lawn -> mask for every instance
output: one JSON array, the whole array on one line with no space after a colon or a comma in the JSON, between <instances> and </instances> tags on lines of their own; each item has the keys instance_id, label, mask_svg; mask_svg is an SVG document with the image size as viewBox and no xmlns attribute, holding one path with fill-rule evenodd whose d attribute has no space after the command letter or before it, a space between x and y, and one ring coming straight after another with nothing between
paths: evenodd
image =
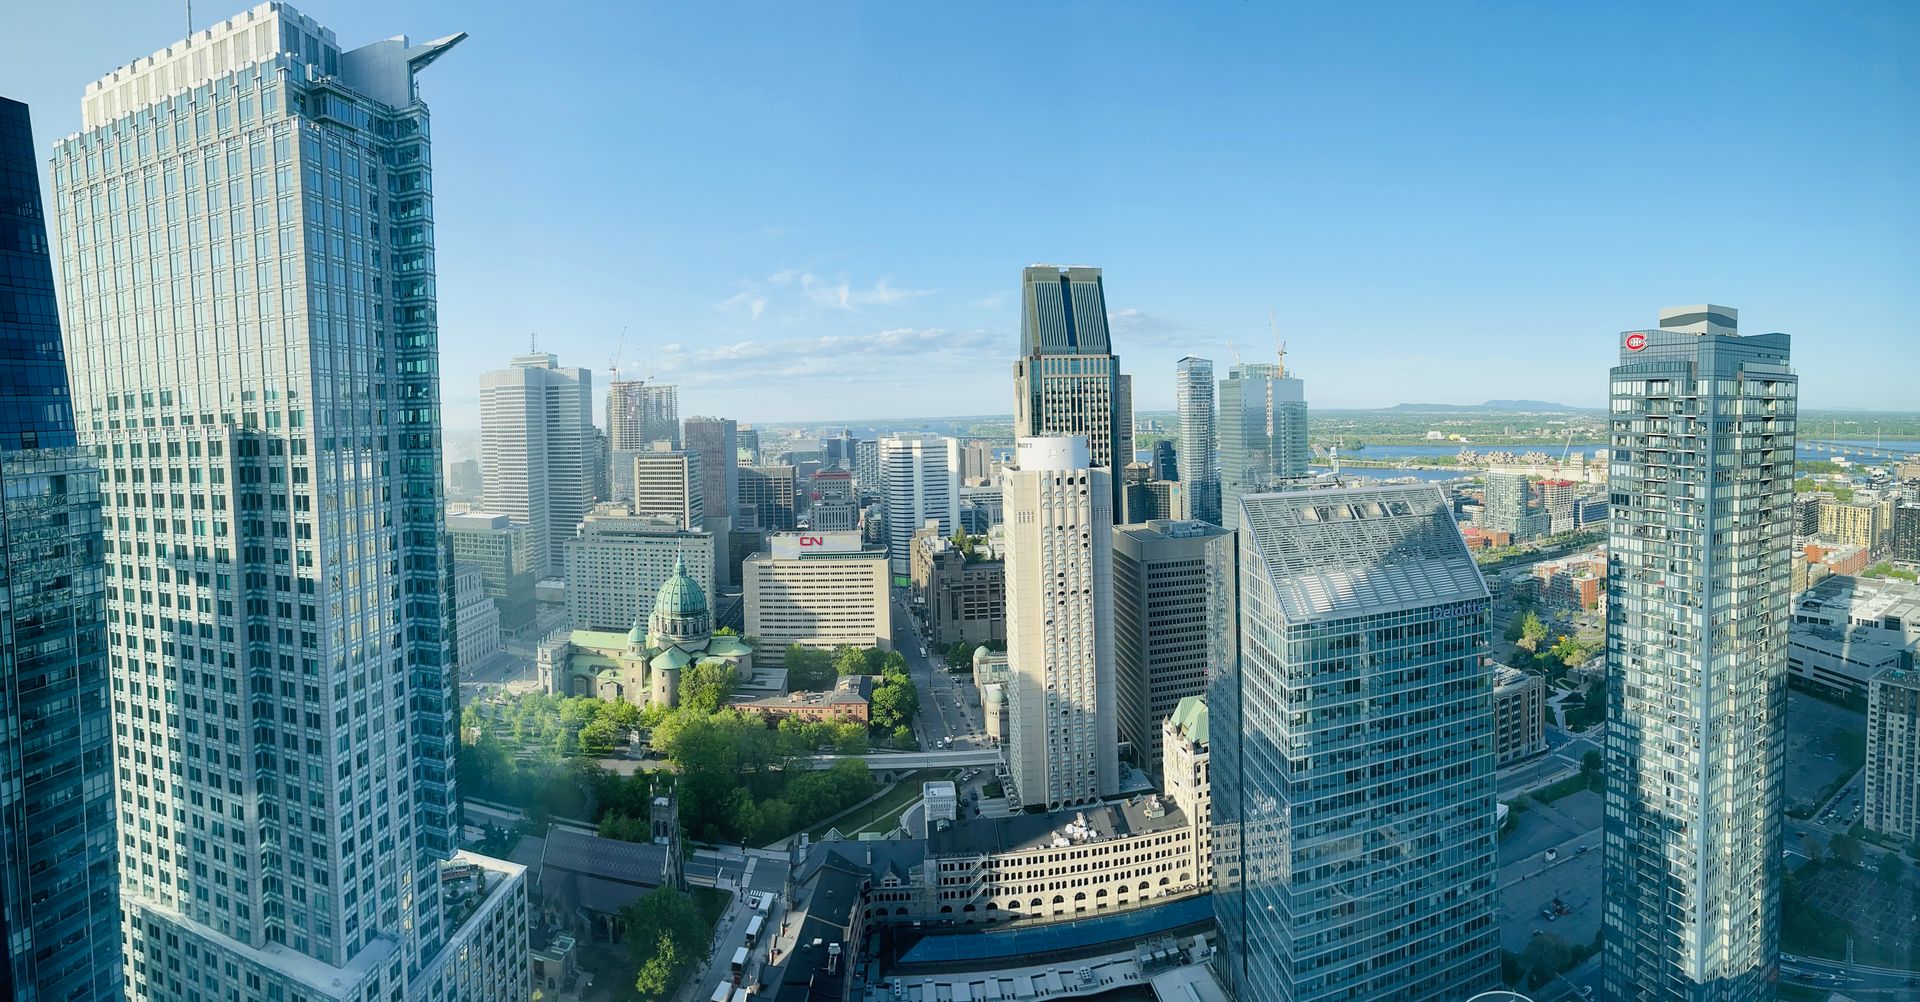
<instances>
[{"instance_id":1,"label":"lawn","mask_svg":"<svg viewBox=\"0 0 1920 1002\"><path fill-rule=\"evenodd\" d=\"M811 839L820 840L829 830L836 829L849 837L873 830L884 834L890 831L906 808L921 798L922 783L926 781L952 778L957 771L950 770L923 770L910 773L872 802L837 820L823 823L810 830Z\"/></svg>"},{"instance_id":2,"label":"lawn","mask_svg":"<svg viewBox=\"0 0 1920 1002\"><path fill-rule=\"evenodd\" d=\"M1590 787L1586 774L1575 774L1546 787L1533 791L1529 796L1542 803L1550 803Z\"/></svg>"}]
</instances>

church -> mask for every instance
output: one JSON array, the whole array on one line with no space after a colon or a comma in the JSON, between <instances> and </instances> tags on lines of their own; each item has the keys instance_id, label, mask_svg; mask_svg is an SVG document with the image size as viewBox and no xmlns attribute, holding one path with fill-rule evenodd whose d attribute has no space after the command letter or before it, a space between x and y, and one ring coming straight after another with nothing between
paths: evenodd
<instances>
[{"instance_id":1,"label":"church","mask_svg":"<svg viewBox=\"0 0 1920 1002\"><path fill-rule=\"evenodd\" d=\"M677 702L681 672L690 665L717 660L733 667L740 680L753 677L752 650L739 636L714 635L712 617L705 591L688 573L683 557L657 591L651 611L643 620L637 616L629 632L574 630L541 643L535 658L543 686L549 693L626 701L638 706L674 706Z\"/></svg>"}]
</instances>

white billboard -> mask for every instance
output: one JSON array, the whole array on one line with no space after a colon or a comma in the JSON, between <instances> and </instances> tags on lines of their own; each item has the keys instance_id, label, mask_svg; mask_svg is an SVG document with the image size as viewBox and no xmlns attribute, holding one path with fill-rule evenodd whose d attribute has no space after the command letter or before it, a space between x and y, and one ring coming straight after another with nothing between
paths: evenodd
<instances>
[{"instance_id":1,"label":"white billboard","mask_svg":"<svg viewBox=\"0 0 1920 1002\"><path fill-rule=\"evenodd\" d=\"M771 536L771 554L776 559L793 559L807 554L857 552L862 548L861 534L855 531L811 532L784 533Z\"/></svg>"}]
</instances>

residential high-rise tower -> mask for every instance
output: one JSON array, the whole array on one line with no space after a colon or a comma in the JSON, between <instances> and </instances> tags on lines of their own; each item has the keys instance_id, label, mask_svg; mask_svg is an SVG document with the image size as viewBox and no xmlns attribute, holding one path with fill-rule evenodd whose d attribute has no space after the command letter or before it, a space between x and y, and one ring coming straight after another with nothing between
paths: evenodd
<instances>
[{"instance_id":1,"label":"residential high-rise tower","mask_svg":"<svg viewBox=\"0 0 1920 1002\"><path fill-rule=\"evenodd\" d=\"M1489 593L1441 494L1430 486L1291 491L1242 497L1239 569L1240 658L1226 662L1209 687L1216 913L1221 954L1213 965L1240 1002L1313 1002L1356 999L1463 1000L1499 983L1493 675L1485 666L1491 618Z\"/></svg>"},{"instance_id":2,"label":"residential high-rise tower","mask_svg":"<svg viewBox=\"0 0 1920 1002\"><path fill-rule=\"evenodd\" d=\"M1234 365L1219 386L1220 498L1222 524L1228 528L1240 528L1238 499L1243 495L1272 490L1289 480L1308 475L1310 457L1307 432L1307 410L1303 382L1297 377L1288 376L1283 363L1243 363Z\"/></svg>"},{"instance_id":3,"label":"residential high-rise tower","mask_svg":"<svg viewBox=\"0 0 1920 1002\"><path fill-rule=\"evenodd\" d=\"M615 380L609 384L607 404L609 449L619 451L652 451L658 442L669 442L672 449L680 449L684 442L678 414L677 386L669 384L653 384L630 380Z\"/></svg>"},{"instance_id":4,"label":"residential high-rise tower","mask_svg":"<svg viewBox=\"0 0 1920 1002\"><path fill-rule=\"evenodd\" d=\"M114 864L113 731L108 672L105 559L102 535L100 471L91 451L77 444L27 107L0 97L0 235L0 375L0 615L0 997L28 1002L112 1002L123 997L118 875Z\"/></svg>"},{"instance_id":5,"label":"residential high-rise tower","mask_svg":"<svg viewBox=\"0 0 1920 1002\"><path fill-rule=\"evenodd\" d=\"M1176 400L1179 424L1179 443L1177 451L1178 480L1184 483L1188 502L1194 518L1217 525L1221 524L1220 482L1216 446L1218 439L1216 427L1214 370L1211 360L1185 356L1176 365Z\"/></svg>"},{"instance_id":6,"label":"residential high-rise tower","mask_svg":"<svg viewBox=\"0 0 1920 1002\"><path fill-rule=\"evenodd\" d=\"M1107 469L1113 512L1122 510L1120 470L1133 459L1133 418L1130 377L1121 373L1110 342L1102 274L1099 268L1034 265L1023 270L1021 357L1015 362L1015 437L1079 436L1088 440L1092 464Z\"/></svg>"},{"instance_id":7,"label":"residential high-rise tower","mask_svg":"<svg viewBox=\"0 0 1920 1002\"><path fill-rule=\"evenodd\" d=\"M598 464L592 416L592 372L585 368L560 366L556 355L534 352L513 357L509 368L481 374L482 463L488 508L529 526L533 533L534 565L541 576L561 574L564 543L571 538L593 500L592 476Z\"/></svg>"},{"instance_id":8,"label":"residential high-rise tower","mask_svg":"<svg viewBox=\"0 0 1920 1002\"><path fill-rule=\"evenodd\" d=\"M75 422L103 464L109 662L114 684L127 994L132 1000L450 998L526 997L524 912L516 929L489 925L487 950L472 949L475 930L525 895L520 867L510 867L465 925L443 904L441 863L456 851L457 658L450 551L441 513L441 438L428 116L415 77L465 36L412 45L402 36L343 50L331 31L283 3L265 3L109 74L85 89L82 132L58 143L52 161Z\"/></svg>"},{"instance_id":9,"label":"residential high-rise tower","mask_svg":"<svg viewBox=\"0 0 1920 1002\"><path fill-rule=\"evenodd\" d=\"M1662 310L1658 329L1625 332L1611 377L1606 770L1608 792L1604 844L1603 978L1607 995L1615 1000L1737 1002L1773 997L1778 967L1782 796L1797 382L1789 366L1790 338L1780 333L1740 336L1734 309L1708 305Z\"/></svg>"}]
</instances>

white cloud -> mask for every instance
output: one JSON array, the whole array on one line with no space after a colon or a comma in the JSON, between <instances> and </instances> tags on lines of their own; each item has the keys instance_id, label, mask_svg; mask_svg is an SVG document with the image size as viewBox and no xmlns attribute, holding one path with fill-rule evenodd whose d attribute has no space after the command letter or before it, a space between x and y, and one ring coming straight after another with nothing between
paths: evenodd
<instances>
[{"instance_id":1,"label":"white cloud","mask_svg":"<svg viewBox=\"0 0 1920 1002\"><path fill-rule=\"evenodd\" d=\"M1153 348L1186 349L1193 346L1212 342L1215 338L1214 333L1193 327L1179 320L1154 314L1135 308L1108 311L1108 321L1115 352L1124 352L1130 349Z\"/></svg>"},{"instance_id":2,"label":"white cloud","mask_svg":"<svg viewBox=\"0 0 1920 1002\"><path fill-rule=\"evenodd\" d=\"M770 306L791 301L792 307L783 312L783 318L808 308L857 312L867 306L892 306L932 294L935 290L908 289L894 286L889 278L883 277L867 287L856 287L844 273L829 279L802 269L781 269L761 280L742 279L742 291L716 305L721 311L730 313L749 312L752 319L757 320Z\"/></svg>"},{"instance_id":3,"label":"white cloud","mask_svg":"<svg viewBox=\"0 0 1920 1002\"><path fill-rule=\"evenodd\" d=\"M1009 362L1017 350L1011 336L978 330L897 328L869 333L774 340L745 340L727 344L690 345L678 342L663 345L648 361L654 372L686 385L748 385L758 381L847 380L899 382L945 380L956 374L973 375L996 362Z\"/></svg>"}]
</instances>

